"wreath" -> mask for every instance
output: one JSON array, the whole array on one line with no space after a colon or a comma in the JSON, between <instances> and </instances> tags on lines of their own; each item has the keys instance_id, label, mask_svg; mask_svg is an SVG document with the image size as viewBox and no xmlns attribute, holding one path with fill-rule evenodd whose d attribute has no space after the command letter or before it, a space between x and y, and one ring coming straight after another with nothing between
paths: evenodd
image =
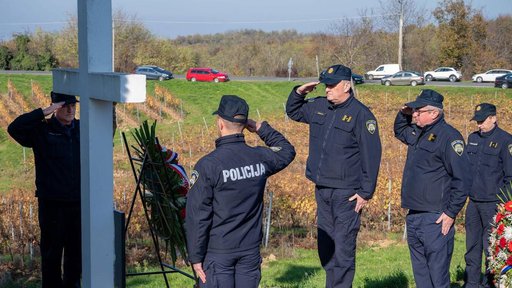
<instances>
[{"instance_id":1,"label":"wreath","mask_svg":"<svg viewBox=\"0 0 512 288\"><path fill-rule=\"evenodd\" d=\"M189 188L189 182L185 171L182 166L178 164L178 154L160 145L156 136L156 120L150 127L147 121L144 121L140 127L135 129L132 133L139 147L134 147L135 152L139 158L143 161L139 169L140 180L143 187L143 201L147 208L149 216L149 225L151 225L156 233L165 243L165 250L169 252L174 266L179 254L187 262L186 240L184 226L186 199L186 195Z\"/></svg>"},{"instance_id":2,"label":"wreath","mask_svg":"<svg viewBox=\"0 0 512 288\"><path fill-rule=\"evenodd\" d=\"M502 191L503 197L498 196L502 202L497 207L497 212L493 219L491 231L489 238L489 255L488 260L490 273L494 275L494 279L496 283L499 283L499 287L512 287L512 197L511 193L512 183L511 186L507 188L505 192Z\"/></svg>"}]
</instances>

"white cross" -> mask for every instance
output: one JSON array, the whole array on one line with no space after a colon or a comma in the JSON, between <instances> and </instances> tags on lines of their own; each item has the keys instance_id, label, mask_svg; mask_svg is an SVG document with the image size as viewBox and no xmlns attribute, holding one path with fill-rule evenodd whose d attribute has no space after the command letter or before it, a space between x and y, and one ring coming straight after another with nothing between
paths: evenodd
<instances>
[{"instance_id":1,"label":"white cross","mask_svg":"<svg viewBox=\"0 0 512 288\"><path fill-rule=\"evenodd\" d=\"M111 1L99 0L78 0L78 23L79 69L53 69L53 88L54 92L80 96L81 192L82 222L82 279L83 287L114 287L114 229L113 206L113 152L112 143L113 127L112 102L128 103L144 102L146 95L146 79L144 75L131 75L112 72L112 8Z\"/></svg>"}]
</instances>

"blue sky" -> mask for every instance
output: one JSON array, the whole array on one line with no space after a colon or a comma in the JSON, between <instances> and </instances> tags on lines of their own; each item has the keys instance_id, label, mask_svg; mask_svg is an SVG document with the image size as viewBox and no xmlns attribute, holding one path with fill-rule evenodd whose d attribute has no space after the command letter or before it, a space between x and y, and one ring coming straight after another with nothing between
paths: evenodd
<instances>
[{"instance_id":1,"label":"blue sky","mask_svg":"<svg viewBox=\"0 0 512 288\"><path fill-rule=\"evenodd\" d=\"M317 1L307 0L217 0L213 1L203 0L113 0L113 10L120 9L128 15L133 15L157 36L168 38L174 38L179 35L208 34L243 29L260 29L266 31L289 29L294 29L300 32L329 32L329 26L337 19L348 17L357 17L362 10L373 11L379 15L379 0L329 0ZM15 33L32 32L38 27L46 31L59 31L70 17L76 15L76 0L0 0L0 6L2 11L0 19L0 40L8 39ZM472 7L483 11L485 17L494 18L499 15L512 14L512 0L471 0ZM438 1L430 0L415 0L416 6L421 7L430 15L430 11L437 6ZM381 0L384 2L392 0Z\"/></svg>"}]
</instances>

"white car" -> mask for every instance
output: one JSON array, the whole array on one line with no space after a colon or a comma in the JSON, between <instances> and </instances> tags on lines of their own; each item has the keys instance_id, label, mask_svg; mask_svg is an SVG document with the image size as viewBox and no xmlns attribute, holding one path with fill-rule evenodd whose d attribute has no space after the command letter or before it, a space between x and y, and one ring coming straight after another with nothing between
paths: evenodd
<instances>
[{"instance_id":1,"label":"white car","mask_svg":"<svg viewBox=\"0 0 512 288\"><path fill-rule=\"evenodd\" d=\"M462 77L462 73L454 68L450 67L440 67L433 71L428 71L424 73L424 77L426 81L441 80L448 80L451 82L460 81Z\"/></svg>"},{"instance_id":2,"label":"white car","mask_svg":"<svg viewBox=\"0 0 512 288\"><path fill-rule=\"evenodd\" d=\"M493 69L484 73L476 74L472 77L472 81L475 82L494 82L496 78L512 72L512 70L500 69Z\"/></svg>"},{"instance_id":3,"label":"white car","mask_svg":"<svg viewBox=\"0 0 512 288\"><path fill-rule=\"evenodd\" d=\"M368 71L365 75L366 79L370 80L383 78L384 77L392 75L400 71L400 67L399 64L383 64L378 67L374 70Z\"/></svg>"}]
</instances>

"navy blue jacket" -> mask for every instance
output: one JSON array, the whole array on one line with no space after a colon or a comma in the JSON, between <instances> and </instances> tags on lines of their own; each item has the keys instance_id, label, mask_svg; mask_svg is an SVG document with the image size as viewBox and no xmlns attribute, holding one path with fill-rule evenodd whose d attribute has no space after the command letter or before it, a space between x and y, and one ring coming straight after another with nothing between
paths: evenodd
<instances>
[{"instance_id":1,"label":"navy blue jacket","mask_svg":"<svg viewBox=\"0 0 512 288\"><path fill-rule=\"evenodd\" d=\"M271 127L267 122L263 122L257 133L269 148L265 147L251 147L246 144L243 134L237 134L221 137L216 140L216 149L198 161L191 175L191 180L195 181L187 196L186 219L185 224L187 233L187 247L191 263L202 263L207 251L218 253L227 253L243 251L259 247L262 237L262 215L264 191L267 178L285 168L295 157L294 147L278 132Z\"/></svg>"},{"instance_id":2,"label":"navy blue jacket","mask_svg":"<svg viewBox=\"0 0 512 288\"><path fill-rule=\"evenodd\" d=\"M394 130L396 138L408 145L407 157L402 180L402 188L401 192L402 208L419 211L434 212L442 212L454 219L465 203L471 183L469 161L462 136L457 130L445 122L443 115L433 123L422 128L411 123L412 117L399 112L395 119Z\"/></svg>"},{"instance_id":3,"label":"navy blue jacket","mask_svg":"<svg viewBox=\"0 0 512 288\"><path fill-rule=\"evenodd\" d=\"M512 177L512 135L501 129L497 125L494 129L486 133L476 132L469 135L467 150L471 164L472 186L469 195L471 200L477 201L490 202L498 201L497 195L502 195L501 191L506 191L505 189L511 189L510 184Z\"/></svg>"},{"instance_id":4,"label":"navy blue jacket","mask_svg":"<svg viewBox=\"0 0 512 288\"><path fill-rule=\"evenodd\" d=\"M8 127L8 133L20 144L25 147L32 148L34 153L36 174L36 196L40 198L64 201L80 201L80 139L79 120L73 120L72 124L68 126L63 126L54 116L46 121L42 109L39 108L31 112L18 116Z\"/></svg>"},{"instance_id":5,"label":"navy blue jacket","mask_svg":"<svg viewBox=\"0 0 512 288\"><path fill-rule=\"evenodd\" d=\"M309 153L306 170L306 177L319 186L344 189L355 189L360 196L366 199L370 199L375 191L382 151L376 119L369 109L352 95L343 104L333 105L324 96L306 100L304 95L298 95L295 86L288 98L286 109L288 116L293 120L309 124Z\"/></svg>"}]
</instances>

